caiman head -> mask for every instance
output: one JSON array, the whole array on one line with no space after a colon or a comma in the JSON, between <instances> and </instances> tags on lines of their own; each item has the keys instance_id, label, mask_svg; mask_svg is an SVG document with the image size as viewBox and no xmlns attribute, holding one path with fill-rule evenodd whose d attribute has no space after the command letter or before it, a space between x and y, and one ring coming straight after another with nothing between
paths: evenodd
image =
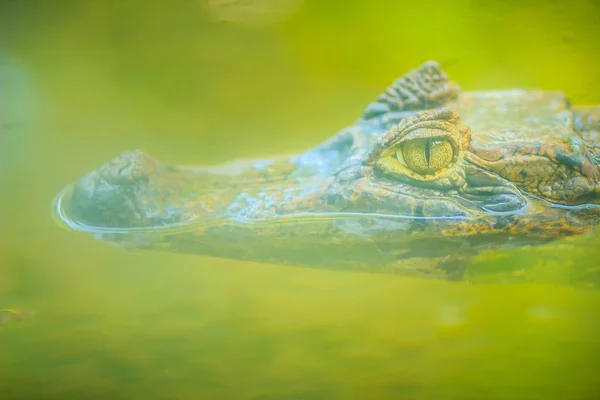
<instances>
[{"instance_id":1,"label":"caiman head","mask_svg":"<svg viewBox=\"0 0 600 400\"><path fill-rule=\"evenodd\" d=\"M456 267L444 267L445 260L495 246L514 246L537 243L586 231L600 221L599 108L572 108L562 93L518 90L462 93L435 62L429 62L397 80L364 113L358 121L328 141L304 153L265 160L241 161L213 167L184 167L162 163L139 151L124 153L85 176L58 196L56 207L59 217L70 227L122 245L240 259L329 268L374 270L459 278L463 271Z\"/></svg>"}]
</instances>

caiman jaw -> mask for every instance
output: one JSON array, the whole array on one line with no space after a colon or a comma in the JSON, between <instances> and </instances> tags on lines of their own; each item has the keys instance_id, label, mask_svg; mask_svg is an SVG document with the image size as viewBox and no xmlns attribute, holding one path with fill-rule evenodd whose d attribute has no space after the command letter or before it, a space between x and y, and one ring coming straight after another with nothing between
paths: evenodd
<instances>
[{"instance_id":1,"label":"caiman jaw","mask_svg":"<svg viewBox=\"0 0 600 400\"><path fill-rule=\"evenodd\" d=\"M194 229L203 226L226 224L246 224L275 221L293 214L320 210L321 196L328 184L325 177L285 176L293 168L288 158L272 161L253 161L231 164L225 167L191 168L174 166L163 163L140 151L132 151L120 155L82 178L70 189L59 196L57 213L71 228L92 232L162 231L194 225Z\"/></svg>"},{"instance_id":2,"label":"caiman jaw","mask_svg":"<svg viewBox=\"0 0 600 400\"><path fill-rule=\"evenodd\" d=\"M73 187L68 212L70 219L86 225L101 228L149 228L177 224L190 217L176 204L165 202L167 194L173 191L179 180L166 177L178 173L169 169L169 167L139 151L124 153L80 179Z\"/></svg>"}]
</instances>

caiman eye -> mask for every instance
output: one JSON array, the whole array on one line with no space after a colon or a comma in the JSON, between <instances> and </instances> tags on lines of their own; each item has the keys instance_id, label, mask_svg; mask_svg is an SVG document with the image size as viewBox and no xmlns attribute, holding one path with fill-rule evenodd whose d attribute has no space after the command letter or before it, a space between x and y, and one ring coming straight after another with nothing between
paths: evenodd
<instances>
[{"instance_id":1,"label":"caiman eye","mask_svg":"<svg viewBox=\"0 0 600 400\"><path fill-rule=\"evenodd\" d=\"M438 110L424 111L414 116L403 119L397 125L393 126L375 141L372 149L366 160L367 164L376 167L377 171L391 177L396 177L402 180L425 182L439 181L441 183L449 178L455 179L470 146L471 129L459 121L459 115L447 108L443 108Z\"/></svg>"},{"instance_id":2,"label":"caiman eye","mask_svg":"<svg viewBox=\"0 0 600 400\"><path fill-rule=\"evenodd\" d=\"M443 137L430 137L428 138L418 138L406 140L401 143L395 154L396 158L399 162L415 172L422 175L432 174L448 166L452 162L454 155L454 150L452 145L449 140Z\"/></svg>"}]
</instances>

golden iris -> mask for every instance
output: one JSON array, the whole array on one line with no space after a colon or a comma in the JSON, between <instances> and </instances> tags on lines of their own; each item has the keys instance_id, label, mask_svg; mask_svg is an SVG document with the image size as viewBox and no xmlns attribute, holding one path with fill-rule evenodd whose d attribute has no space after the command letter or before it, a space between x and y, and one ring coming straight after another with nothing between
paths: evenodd
<instances>
[{"instance_id":1,"label":"golden iris","mask_svg":"<svg viewBox=\"0 0 600 400\"><path fill-rule=\"evenodd\" d=\"M423 175L434 173L446 167L452 162L453 156L453 148L451 144L447 139L441 138L419 138L405 141L396 152L396 157L401 163L403 160L407 167L415 172Z\"/></svg>"}]
</instances>

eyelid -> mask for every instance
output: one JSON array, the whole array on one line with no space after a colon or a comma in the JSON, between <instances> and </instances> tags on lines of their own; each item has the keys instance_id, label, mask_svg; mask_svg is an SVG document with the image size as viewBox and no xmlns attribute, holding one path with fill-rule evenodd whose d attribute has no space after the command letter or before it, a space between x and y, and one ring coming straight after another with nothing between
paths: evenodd
<instances>
[{"instance_id":1,"label":"eyelid","mask_svg":"<svg viewBox=\"0 0 600 400\"><path fill-rule=\"evenodd\" d=\"M399 139L396 143L396 145L405 141L411 140L424 139L435 138L446 139L450 140L451 135L445 130L437 128L425 127L418 127L418 128L411 130Z\"/></svg>"},{"instance_id":2,"label":"eyelid","mask_svg":"<svg viewBox=\"0 0 600 400\"><path fill-rule=\"evenodd\" d=\"M394 153L392 153L392 154L401 165L406 168L409 168L404 158L403 152L402 143L399 143L396 147Z\"/></svg>"},{"instance_id":3,"label":"eyelid","mask_svg":"<svg viewBox=\"0 0 600 400\"><path fill-rule=\"evenodd\" d=\"M454 148L454 144L449 135L439 135L438 132L432 132L428 135L407 135L399 140L394 147L400 147L408 142L415 141L423 141L428 140L432 141L436 140L441 141L447 141L451 143Z\"/></svg>"}]
</instances>

